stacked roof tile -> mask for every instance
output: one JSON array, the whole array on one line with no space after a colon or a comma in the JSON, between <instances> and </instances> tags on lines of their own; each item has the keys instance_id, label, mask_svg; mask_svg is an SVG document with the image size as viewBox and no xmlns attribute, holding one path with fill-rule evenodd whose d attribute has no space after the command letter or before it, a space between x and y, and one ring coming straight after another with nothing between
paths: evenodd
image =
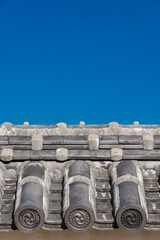
<instances>
[{"instance_id":1,"label":"stacked roof tile","mask_svg":"<svg viewBox=\"0 0 160 240\"><path fill-rule=\"evenodd\" d=\"M87 231L92 228L103 230L111 230L119 228L125 231L134 232L141 229L156 230L160 230L160 187L159 183L160 163L160 125L139 125L137 121L132 125L120 125L117 123L111 123L107 125L86 125L82 122L78 125L67 125L63 122L56 125L30 125L26 123L23 125L13 125L10 123L4 123L0 127L0 231L10 231L18 229L24 232L32 232L37 231L42 228L48 230L64 230L68 228L72 231L79 232Z\"/></svg>"}]
</instances>

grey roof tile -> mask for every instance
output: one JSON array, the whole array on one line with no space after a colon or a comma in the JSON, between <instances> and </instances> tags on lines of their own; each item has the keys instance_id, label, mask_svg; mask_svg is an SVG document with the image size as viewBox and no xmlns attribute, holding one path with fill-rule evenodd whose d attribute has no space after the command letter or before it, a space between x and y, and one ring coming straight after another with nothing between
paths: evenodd
<instances>
[{"instance_id":1,"label":"grey roof tile","mask_svg":"<svg viewBox=\"0 0 160 240\"><path fill-rule=\"evenodd\" d=\"M125 231L130 232L138 231L143 228L155 230L160 229L160 189L159 180L160 166L159 162L160 156L160 125L120 125L116 123L103 125L67 125L62 123L55 125L21 125L4 124L0 126L0 155L1 159L0 168L0 229L6 231L14 230L17 226L21 231L28 232L33 232L42 228L50 230L63 230L68 228L72 231L80 232L87 231L91 228L102 230L116 229L118 227ZM32 137L34 133L42 135L43 145L41 150L32 149ZM97 150L91 148L88 135L95 135L100 143L96 147ZM57 149L63 148L67 153L65 160L59 160L57 156ZM4 162L8 155L2 156L7 148L14 152L10 162ZM113 159L112 153L114 149L120 149L121 153L121 160ZM147 148L146 135L147 133L152 141L153 149ZM27 216L28 222L24 221ZM8 174L13 171L14 174Z\"/></svg>"}]
</instances>

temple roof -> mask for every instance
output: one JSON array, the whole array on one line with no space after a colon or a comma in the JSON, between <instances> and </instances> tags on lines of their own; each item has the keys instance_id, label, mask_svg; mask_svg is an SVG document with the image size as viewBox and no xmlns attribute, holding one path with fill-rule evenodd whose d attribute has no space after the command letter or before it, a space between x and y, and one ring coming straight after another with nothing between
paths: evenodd
<instances>
[{"instance_id":1,"label":"temple roof","mask_svg":"<svg viewBox=\"0 0 160 240\"><path fill-rule=\"evenodd\" d=\"M0 125L0 156L1 160L0 167L0 231L10 231L18 229L24 232L32 232L37 231L42 228L48 230L64 230L68 228L72 231L79 232L87 231L91 228L102 230L112 230L119 228L125 231L134 232L141 229L156 230L160 230L160 187L159 183L160 161L160 125L139 125L138 121L131 125L120 125L114 122L106 125L85 125L84 121L77 125L67 125L63 122L56 125L29 125L26 121L23 125L14 125L7 123Z\"/></svg>"}]
</instances>

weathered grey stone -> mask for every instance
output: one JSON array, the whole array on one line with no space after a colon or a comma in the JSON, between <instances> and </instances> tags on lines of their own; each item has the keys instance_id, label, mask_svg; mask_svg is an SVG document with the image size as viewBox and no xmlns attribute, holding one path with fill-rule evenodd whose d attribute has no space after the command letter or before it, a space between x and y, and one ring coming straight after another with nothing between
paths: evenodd
<instances>
[{"instance_id":1,"label":"weathered grey stone","mask_svg":"<svg viewBox=\"0 0 160 240\"><path fill-rule=\"evenodd\" d=\"M135 232L143 228L146 223L147 219L147 210L144 189L143 182L143 178L141 170L136 161L121 161L120 163L112 165L110 169L110 172L113 184L114 205L114 209L116 217L116 221L119 227L123 230L129 232Z\"/></svg>"},{"instance_id":2,"label":"weathered grey stone","mask_svg":"<svg viewBox=\"0 0 160 240\"><path fill-rule=\"evenodd\" d=\"M64 137L62 136L44 136L43 139L43 143L44 145L48 144L51 145L60 144L64 144Z\"/></svg>"},{"instance_id":3,"label":"weathered grey stone","mask_svg":"<svg viewBox=\"0 0 160 240\"><path fill-rule=\"evenodd\" d=\"M62 219L61 214L49 214L47 220L46 218L45 223L50 225L54 224L55 225L62 224Z\"/></svg>"},{"instance_id":4,"label":"weathered grey stone","mask_svg":"<svg viewBox=\"0 0 160 240\"><path fill-rule=\"evenodd\" d=\"M79 125L82 126L86 125L85 124L85 122L84 121L80 121Z\"/></svg>"},{"instance_id":5,"label":"weathered grey stone","mask_svg":"<svg viewBox=\"0 0 160 240\"><path fill-rule=\"evenodd\" d=\"M0 200L3 194L3 188L5 183L5 179L4 181L5 178L6 172L7 171L5 165L4 164L0 162ZM1 200L0 202L1 204Z\"/></svg>"},{"instance_id":6,"label":"weathered grey stone","mask_svg":"<svg viewBox=\"0 0 160 240\"><path fill-rule=\"evenodd\" d=\"M74 150L78 149L76 150L82 150L87 149L85 150L89 149L89 148L88 144L83 145L85 144L71 144L59 145L61 144L57 145L53 145L49 144L50 145L43 145L43 150L51 150L61 148L63 145L63 148L65 148ZM0 148L1 150L1 146Z\"/></svg>"},{"instance_id":7,"label":"weathered grey stone","mask_svg":"<svg viewBox=\"0 0 160 240\"><path fill-rule=\"evenodd\" d=\"M85 159L92 160L110 160L110 150L106 149L108 150L99 150L95 151L85 150L68 150L68 158L73 160L77 159L75 160L82 160L80 159L87 160Z\"/></svg>"},{"instance_id":8,"label":"weathered grey stone","mask_svg":"<svg viewBox=\"0 0 160 240\"><path fill-rule=\"evenodd\" d=\"M37 152L26 150L14 150L13 159L14 160L31 160L29 159L36 160L55 160L56 158L56 154L57 150L61 148L59 148L56 150L41 150ZM87 160L85 159L92 160L110 160L110 150L108 149L103 150L103 149L95 151L85 150L70 150L66 149L66 150L68 153L68 159L78 160L81 159ZM61 153L58 151L59 152L58 155Z\"/></svg>"},{"instance_id":9,"label":"weathered grey stone","mask_svg":"<svg viewBox=\"0 0 160 240\"><path fill-rule=\"evenodd\" d=\"M40 134L36 134L32 136L32 150L34 151L41 150L43 145L43 136Z\"/></svg>"},{"instance_id":10,"label":"weathered grey stone","mask_svg":"<svg viewBox=\"0 0 160 240\"><path fill-rule=\"evenodd\" d=\"M3 126L1 127L6 128L7 131L10 131L13 125L13 124L9 122L6 122L1 125Z\"/></svg>"},{"instance_id":11,"label":"weathered grey stone","mask_svg":"<svg viewBox=\"0 0 160 240\"><path fill-rule=\"evenodd\" d=\"M50 183L50 179L48 175L47 164L43 164L43 162L38 163L36 162L31 163L30 161L30 163L26 163L26 165L22 166L19 176L18 183L18 189L16 197L15 211L14 216L14 220L17 227L17 228L23 232L33 232L38 230L41 229L44 223L45 219L48 215L48 202Z\"/></svg>"},{"instance_id":12,"label":"weathered grey stone","mask_svg":"<svg viewBox=\"0 0 160 240\"><path fill-rule=\"evenodd\" d=\"M95 161L99 160L100 161L105 160L114 160L114 158L112 159L111 158L111 149L109 148L101 148L96 151L87 150L86 148L71 148L66 150L68 150L68 159L73 160L81 160L79 159L88 160L86 159ZM151 151L146 150L139 148L124 148L123 151L123 157L121 157L121 153L122 149L118 148L115 149L120 149L120 154L115 160L116 162L116 159L119 160L123 159L126 160L134 160L132 159L141 160L159 160L160 153L160 149L154 149ZM56 158L56 148L50 149L47 148L46 150L33 151L27 150L13 150L13 160L31 160L29 159L36 160L55 160ZM117 153L112 152L113 156L116 155L116 156L119 154L119 150ZM0 156L1 154L1 149L0 151Z\"/></svg>"},{"instance_id":13,"label":"weathered grey stone","mask_svg":"<svg viewBox=\"0 0 160 240\"><path fill-rule=\"evenodd\" d=\"M4 148L3 150L2 148L1 160L4 161L8 162L12 160L13 154L13 149L8 148Z\"/></svg>"},{"instance_id":14,"label":"weathered grey stone","mask_svg":"<svg viewBox=\"0 0 160 240\"><path fill-rule=\"evenodd\" d=\"M143 145L145 150L153 150L154 148L154 140L153 135L149 134L143 134Z\"/></svg>"},{"instance_id":15,"label":"weathered grey stone","mask_svg":"<svg viewBox=\"0 0 160 240\"><path fill-rule=\"evenodd\" d=\"M48 215L45 213L44 229L52 230L65 228L64 223L64 210L62 202L64 199L64 173L69 171L71 165L74 161L78 167L72 169L72 176L69 176L69 185L78 185L75 188L69 189L71 198L76 195L78 200L80 194L86 204L88 192L83 188L89 189L90 185L94 182L94 196L89 195L91 199L96 201L95 214L95 220L92 227L105 230L115 228L116 206L113 200L114 186L118 186L119 194L116 199L122 199L121 203L132 200L132 206L135 211L131 211L130 207L125 210L130 219L139 212L144 214L134 206L139 202L137 196L140 195L141 204L143 201L141 194L146 198L149 216L149 220L145 226L148 229L160 229L159 217L160 211L159 177L160 171L159 163L160 155L160 125L118 125L116 122L109 125L67 125L63 123L56 125L14 125L6 123L0 126L0 157L4 155L3 150L7 148L13 150L12 162L1 163L0 180L0 209L0 231L6 231L13 230L13 222L15 195L18 199L19 193L19 187L24 184L30 184L37 183L44 186L43 180L44 174L40 180L37 180L36 174L41 175L39 168L30 171L30 167L27 172L34 174L30 177L30 182L26 179L17 184L17 177L20 173L20 169L25 160L31 160L31 164L39 163L43 162L49 172L49 178L52 182L47 192L43 197L47 197L44 203L45 208L48 207ZM125 160L117 172L116 180L111 179L102 169L108 172L108 168L113 165L118 165L119 161L114 163L110 160L117 161L122 159ZM134 174L134 170L130 164L134 158L136 160L135 169L143 168L143 177L137 180ZM32 149L32 136L38 135L43 136L40 146ZM94 170L90 175L95 179L94 181L86 180L88 175L87 168L84 164L85 160ZM126 216L122 210L119 221L126 221ZM29 195L35 188L40 194L40 191L33 186L28 188ZM75 212L75 217L79 216L79 212ZM23 196L26 200L28 193ZM83 162L80 168L79 162ZM6 166L6 171L2 166ZM143 194L144 188L146 196ZM85 212L81 211L82 216ZM89 219L87 214L86 221ZM99 140L97 144L97 136ZM69 160L66 164L65 160ZM145 183L143 188L143 180ZM137 190L139 194L135 194ZM73 215L71 214L71 222ZM151 214L155 214L153 218ZM80 187L86 185L86 187ZM76 193L78 188L78 194ZM61 221L58 221L59 217Z\"/></svg>"},{"instance_id":16,"label":"weathered grey stone","mask_svg":"<svg viewBox=\"0 0 160 240\"><path fill-rule=\"evenodd\" d=\"M68 159L68 149L64 148L58 148L56 151L56 159L60 161L64 161Z\"/></svg>"},{"instance_id":17,"label":"weathered grey stone","mask_svg":"<svg viewBox=\"0 0 160 240\"><path fill-rule=\"evenodd\" d=\"M67 227L73 231L78 232L84 232L90 229L92 226L94 222L95 216L94 212L95 212L94 186L94 185L91 172L90 165L83 161L77 161L79 162L74 162L69 168L65 174L64 198L63 206L64 216L64 220ZM76 217L76 222L75 220Z\"/></svg>"},{"instance_id":18,"label":"weathered grey stone","mask_svg":"<svg viewBox=\"0 0 160 240\"><path fill-rule=\"evenodd\" d=\"M0 145L4 144L4 145L8 144L8 136L0 136Z\"/></svg>"},{"instance_id":19,"label":"weathered grey stone","mask_svg":"<svg viewBox=\"0 0 160 240\"><path fill-rule=\"evenodd\" d=\"M134 159L139 160L159 160L160 158L160 149L158 149L150 151L142 149L135 149L137 150L129 149L124 149L123 152L123 159L132 160Z\"/></svg>"},{"instance_id":20,"label":"weathered grey stone","mask_svg":"<svg viewBox=\"0 0 160 240\"><path fill-rule=\"evenodd\" d=\"M32 140L31 136L8 136L8 143L10 144L21 145L26 144L27 145L31 144Z\"/></svg>"},{"instance_id":21,"label":"weathered grey stone","mask_svg":"<svg viewBox=\"0 0 160 240\"><path fill-rule=\"evenodd\" d=\"M123 155L123 150L118 148L112 148L111 151L111 160L116 161L118 161L122 159Z\"/></svg>"},{"instance_id":22,"label":"weathered grey stone","mask_svg":"<svg viewBox=\"0 0 160 240\"><path fill-rule=\"evenodd\" d=\"M24 145L22 144L23 145L19 144L12 145L10 143L9 148L10 148L14 150L32 150L32 148L31 144L29 145L25 144ZM6 148L6 145L0 145L0 149Z\"/></svg>"},{"instance_id":23,"label":"weathered grey stone","mask_svg":"<svg viewBox=\"0 0 160 240\"><path fill-rule=\"evenodd\" d=\"M92 150L98 150L99 146L99 135L97 134L89 134L88 137L89 149Z\"/></svg>"},{"instance_id":24,"label":"weathered grey stone","mask_svg":"<svg viewBox=\"0 0 160 240\"><path fill-rule=\"evenodd\" d=\"M154 135L160 135L160 125L141 125L137 126L131 125L120 125L116 123L113 122L108 125L86 125L82 126L78 125L68 125L68 126L64 123L60 123L56 125L13 125L9 123L6 123L0 126L0 135L4 135L2 136L8 135L29 136L35 134L35 132L39 134L51 136L49 135L67 135L78 136L87 135L93 133L95 133L101 135L140 135L148 133Z\"/></svg>"},{"instance_id":25,"label":"weathered grey stone","mask_svg":"<svg viewBox=\"0 0 160 240\"><path fill-rule=\"evenodd\" d=\"M62 122L61 122L57 124L56 123L57 129L57 131L58 135L65 135L67 132L67 124Z\"/></svg>"},{"instance_id":26,"label":"weathered grey stone","mask_svg":"<svg viewBox=\"0 0 160 240\"><path fill-rule=\"evenodd\" d=\"M118 136L110 136L103 135L99 136L100 145L104 145L117 144L118 146Z\"/></svg>"},{"instance_id":27,"label":"weathered grey stone","mask_svg":"<svg viewBox=\"0 0 160 240\"><path fill-rule=\"evenodd\" d=\"M109 122L108 135L118 135L119 133L119 124L116 122L111 122L110 124Z\"/></svg>"},{"instance_id":28,"label":"weathered grey stone","mask_svg":"<svg viewBox=\"0 0 160 240\"><path fill-rule=\"evenodd\" d=\"M135 126L139 126L139 122L138 121L134 121L133 125Z\"/></svg>"},{"instance_id":29,"label":"weathered grey stone","mask_svg":"<svg viewBox=\"0 0 160 240\"><path fill-rule=\"evenodd\" d=\"M38 152L36 151L24 150L26 151L22 150L14 150L13 155L13 160L31 160L29 159L36 160L55 160L56 158L56 151L54 150L48 150L50 151L44 150L39 150Z\"/></svg>"},{"instance_id":30,"label":"weathered grey stone","mask_svg":"<svg viewBox=\"0 0 160 240\"><path fill-rule=\"evenodd\" d=\"M155 137L154 135L154 144L156 145L160 145L160 135L156 135Z\"/></svg>"},{"instance_id":31,"label":"weathered grey stone","mask_svg":"<svg viewBox=\"0 0 160 240\"><path fill-rule=\"evenodd\" d=\"M130 135L132 136L121 136L120 134L119 139L119 144L137 144L135 145L142 144L143 143L142 136Z\"/></svg>"},{"instance_id":32,"label":"weathered grey stone","mask_svg":"<svg viewBox=\"0 0 160 240\"><path fill-rule=\"evenodd\" d=\"M17 175L16 170L14 169L8 169L6 174L6 178L11 179L16 179Z\"/></svg>"},{"instance_id":33,"label":"weathered grey stone","mask_svg":"<svg viewBox=\"0 0 160 240\"><path fill-rule=\"evenodd\" d=\"M88 144L88 136L65 136L63 137L64 141L64 144L78 144L79 145Z\"/></svg>"},{"instance_id":34,"label":"weathered grey stone","mask_svg":"<svg viewBox=\"0 0 160 240\"><path fill-rule=\"evenodd\" d=\"M28 127L29 123L30 122L24 122L23 125L27 125Z\"/></svg>"},{"instance_id":35,"label":"weathered grey stone","mask_svg":"<svg viewBox=\"0 0 160 240\"><path fill-rule=\"evenodd\" d=\"M143 145L142 144L138 145L133 145L127 144L129 145L125 144L121 144L115 145L117 144L113 145L106 145L100 144L99 147L99 149L105 149L118 148L116 147L123 149L143 149Z\"/></svg>"}]
</instances>

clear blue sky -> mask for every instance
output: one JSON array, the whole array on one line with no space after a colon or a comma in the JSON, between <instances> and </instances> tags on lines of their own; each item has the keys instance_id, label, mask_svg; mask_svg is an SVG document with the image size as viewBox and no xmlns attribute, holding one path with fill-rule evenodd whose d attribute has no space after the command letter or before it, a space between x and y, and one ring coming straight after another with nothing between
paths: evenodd
<instances>
[{"instance_id":1,"label":"clear blue sky","mask_svg":"<svg viewBox=\"0 0 160 240\"><path fill-rule=\"evenodd\" d=\"M55 124L59 122L65 122L69 124L78 124L80 120L87 124L117 122L121 124L132 124L134 120L144 124L160 124L160 0L136 0L132 1L124 0L57 0L13 0L0 0L0 120L0 124L7 121L16 124L22 124L25 120L32 124Z\"/></svg>"}]
</instances>

